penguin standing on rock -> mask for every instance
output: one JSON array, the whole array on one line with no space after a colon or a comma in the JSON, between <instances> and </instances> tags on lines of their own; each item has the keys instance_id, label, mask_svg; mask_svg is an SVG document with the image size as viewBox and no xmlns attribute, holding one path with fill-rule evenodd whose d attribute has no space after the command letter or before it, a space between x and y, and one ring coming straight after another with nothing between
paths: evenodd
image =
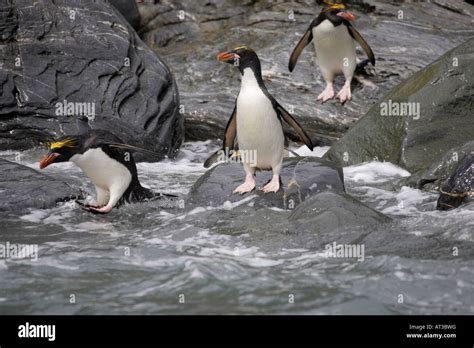
<instances>
[{"instance_id":1,"label":"penguin standing on rock","mask_svg":"<svg viewBox=\"0 0 474 348\"><path fill-rule=\"evenodd\" d=\"M282 166L285 139L282 124L282 119L292 126L302 141L312 150L313 146L311 140L299 124L275 99L268 91L263 81L260 62L256 53L245 45L228 52L220 53L217 60L232 64L238 68L242 76L240 92L236 100L234 110L227 125L224 138L223 153L227 153L234 148L234 143L237 138L240 153L246 174L245 182L234 190L234 193L244 194L253 190L256 185L254 177L257 170L272 170L274 176L261 190L265 192L277 192L280 188L280 174ZM256 156L245 155L251 153Z\"/></svg>"},{"instance_id":2,"label":"penguin standing on rock","mask_svg":"<svg viewBox=\"0 0 474 348\"><path fill-rule=\"evenodd\" d=\"M318 17L313 20L305 33L298 43L290 57L289 64L289 70L292 72L303 49L314 39L314 44L319 66L326 83L326 89L316 98L324 102L334 97L334 91L333 82L337 74L343 74L345 78L345 84L336 96L341 100L341 104L351 99L351 83L357 63L356 58L356 52L354 40L358 42L367 55L372 65L375 65L375 57L373 51L357 30L350 23L355 21L355 16L346 10L345 4L337 4L329 1L325 1L326 5Z\"/></svg>"},{"instance_id":3,"label":"penguin standing on rock","mask_svg":"<svg viewBox=\"0 0 474 348\"><path fill-rule=\"evenodd\" d=\"M39 165L41 170L54 163L70 161L74 163L88 176L95 186L97 195L96 204L83 206L84 208L94 213L109 213L113 208L122 204L163 198L162 194L155 193L141 185L138 179L137 170L131 151L138 151L154 153L150 151L123 144L121 140L110 132L102 130L93 130L84 134L75 136L64 136L51 143L49 151L41 160Z\"/></svg>"}]
</instances>

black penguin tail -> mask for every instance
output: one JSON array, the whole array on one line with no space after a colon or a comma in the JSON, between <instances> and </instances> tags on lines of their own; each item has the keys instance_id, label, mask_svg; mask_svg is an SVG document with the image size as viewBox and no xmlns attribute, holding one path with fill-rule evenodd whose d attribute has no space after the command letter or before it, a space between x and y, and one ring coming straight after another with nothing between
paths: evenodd
<instances>
[{"instance_id":1,"label":"black penguin tail","mask_svg":"<svg viewBox=\"0 0 474 348\"><path fill-rule=\"evenodd\" d=\"M355 70L355 74L360 75L369 76L365 68L369 63L371 63L369 59L365 59L357 64Z\"/></svg>"},{"instance_id":2,"label":"black penguin tail","mask_svg":"<svg viewBox=\"0 0 474 348\"><path fill-rule=\"evenodd\" d=\"M148 202L151 201L168 199L169 200L176 199L178 196L153 191L147 188L142 186L138 181L130 183L131 184L120 200L117 205L118 206L128 203Z\"/></svg>"},{"instance_id":3,"label":"black penguin tail","mask_svg":"<svg viewBox=\"0 0 474 348\"><path fill-rule=\"evenodd\" d=\"M139 184L132 192L132 198L133 202L137 202L146 201L153 199L154 199L157 194L151 190L142 186Z\"/></svg>"}]
</instances>

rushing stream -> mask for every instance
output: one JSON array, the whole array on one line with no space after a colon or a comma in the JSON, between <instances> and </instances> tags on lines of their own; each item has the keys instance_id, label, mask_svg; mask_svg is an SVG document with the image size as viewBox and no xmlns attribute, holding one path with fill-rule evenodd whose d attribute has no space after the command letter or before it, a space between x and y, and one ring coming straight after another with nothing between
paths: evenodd
<instances>
[{"instance_id":1,"label":"rushing stream","mask_svg":"<svg viewBox=\"0 0 474 348\"><path fill-rule=\"evenodd\" d=\"M1 242L39 244L38 260L0 260L0 314L210 314L214 313L295 314L454 314L474 312L474 261L468 257L451 258L436 256L421 259L388 251L372 255L367 250L364 262L342 259L328 259L321 251L275 247L260 248L251 243L248 234L230 235L194 226L184 215L192 215L197 222L205 208L196 208L189 212L159 209L151 203L130 205L103 216L91 215L72 203L62 203L53 209L33 210L21 216L2 215ZM405 187L388 190L386 184L410 173L389 163L372 162L344 169L347 191L368 205L393 218L396 223L386 225L404 234L469 242L473 242L474 210L472 205L446 212L435 211L437 195ZM184 195L203 172L202 161L218 146L210 142L185 143L178 159L156 163L139 163L138 168L141 182L154 190ZM67 180L91 192L91 188L81 172L70 162L49 167L45 173ZM2 152L0 156L36 168L39 155L38 149L25 152ZM321 156L328 148L316 148L312 155ZM403 303L399 303L399 294L403 294Z\"/></svg>"}]
</instances>

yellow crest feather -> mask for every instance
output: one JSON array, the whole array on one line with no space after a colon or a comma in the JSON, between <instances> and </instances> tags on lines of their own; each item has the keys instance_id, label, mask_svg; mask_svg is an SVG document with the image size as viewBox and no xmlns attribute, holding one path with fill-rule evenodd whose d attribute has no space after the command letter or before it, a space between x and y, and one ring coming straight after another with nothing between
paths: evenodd
<instances>
[{"instance_id":1,"label":"yellow crest feather","mask_svg":"<svg viewBox=\"0 0 474 348\"><path fill-rule=\"evenodd\" d=\"M50 145L50 149L56 149L64 147L68 147L72 148L77 146L75 140L71 138L67 138L61 141L53 142Z\"/></svg>"},{"instance_id":2,"label":"yellow crest feather","mask_svg":"<svg viewBox=\"0 0 474 348\"><path fill-rule=\"evenodd\" d=\"M244 45L237 47L232 50L235 51L236 51L240 49L250 49L248 46Z\"/></svg>"},{"instance_id":3,"label":"yellow crest feather","mask_svg":"<svg viewBox=\"0 0 474 348\"><path fill-rule=\"evenodd\" d=\"M346 9L346 6L344 4L340 3L333 3L332 1L326 0L324 2L329 8L327 9Z\"/></svg>"}]
</instances>

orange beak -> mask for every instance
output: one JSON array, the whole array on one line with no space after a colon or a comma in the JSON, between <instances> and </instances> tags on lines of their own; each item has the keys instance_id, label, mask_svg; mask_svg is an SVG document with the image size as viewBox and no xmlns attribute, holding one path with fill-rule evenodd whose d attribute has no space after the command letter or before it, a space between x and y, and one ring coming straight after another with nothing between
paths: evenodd
<instances>
[{"instance_id":1,"label":"orange beak","mask_svg":"<svg viewBox=\"0 0 474 348\"><path fill-rule=\"evenodd\" d=\"M342 12L337 13L337 16L339 16L346 20L350 22L354 22L356 19L356 17L350 12L344 11L340 11Z\"/></svg>"},{"instance_id":2,"label":"orange beak","mask_svg":"<svg viewBox=\"0 0 474 348\"><path fill-rule=\"evenodd\" d=\"M235 60L240 58L240 56L234 53L230 52L222 52L217 55L217 59L220 61L224 62L235 61Z\"/></svg>"},{"instance_id":3,"label":"orange beak","mask_svg":"<svg viewBox=\"0 0 474 348\"><path fill-rule=\"evenodd\" d=\"M40 169L43 169L53 163L57 156L58 158L59 154L54 152L46 154L40 161L39 164Z\"/></svg>"}]
</instances>

